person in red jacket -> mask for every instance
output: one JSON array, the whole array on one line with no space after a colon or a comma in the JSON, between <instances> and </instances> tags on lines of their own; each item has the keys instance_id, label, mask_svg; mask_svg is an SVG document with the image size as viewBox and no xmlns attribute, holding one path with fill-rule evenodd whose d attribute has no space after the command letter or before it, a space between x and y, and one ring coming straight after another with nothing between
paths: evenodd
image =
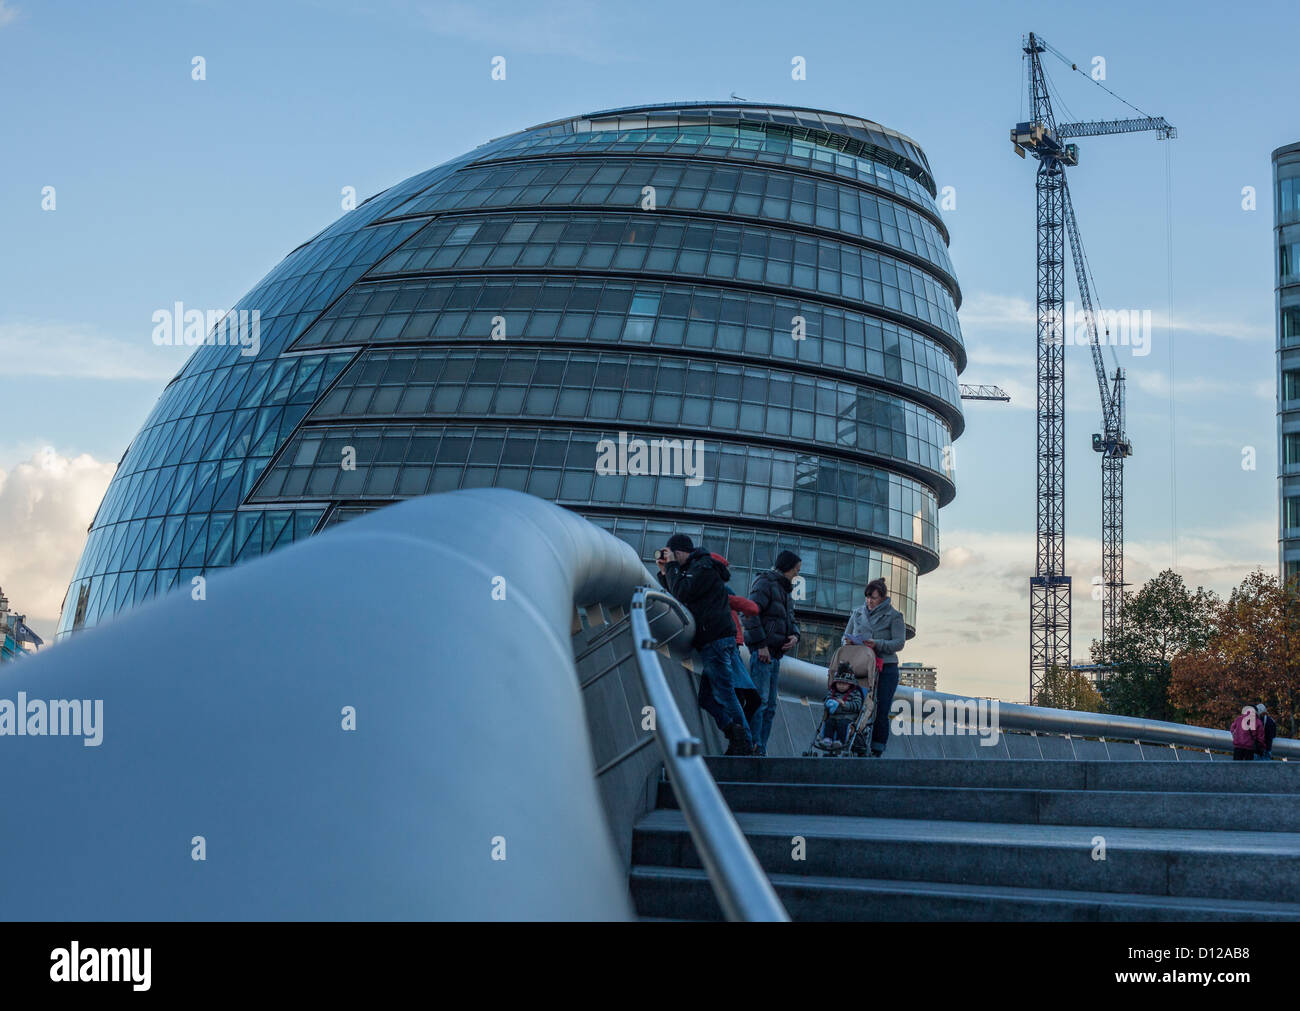
<instances>
[{"instance_id":1,"label":"person in red jacket","mask_svg":"<svg viewBox=\"0 0 1300 1011\"><path fill-rule=\"evenodd\" d=\"M728 600L736 630L737 651L731 654L733 661L731 668L733 676L733 686L744 711L747 721L751 720L754 714L762 703L762 698L751 678L739 654L739 647L744 644L743 626L740 615L758 615L761 609L755 602L745 597L734 594L727 585ZM716 553L711 553L712 559L729 568L729 564L724 557Z\"/></svg>"},{"instance_id":2,"label":"person in red jacket","mask_svg":"<svg viewBox=\"0 0 1300 1011\"><path fill-rule=\"evenodd\" d=\"M1257 750L1262 752L1265 743L1264 728L1254 707L1248 706L1232 721L1231 730L1234 751L1233 760L1253 761Z\"/></svg>"}]
</instances>

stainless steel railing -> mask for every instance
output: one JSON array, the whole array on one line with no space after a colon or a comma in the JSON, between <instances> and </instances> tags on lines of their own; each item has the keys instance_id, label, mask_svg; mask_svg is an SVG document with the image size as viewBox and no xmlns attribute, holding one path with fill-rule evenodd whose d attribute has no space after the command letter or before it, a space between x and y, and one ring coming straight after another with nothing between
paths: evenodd
<instances>
[{"instance_id":1,"label":"stainless steel railing","mask_svg":"<svg viewBox=\"0 0 1300 1011\"><path fill-rule=\"evenodd\" d=\"M999 729L1078 737L1099 737L1108 741L1158 744L1225 752L1233 751L1231 735L1228 731L1133 717L1045 708L1016 703L998 702ZM819 704L826 687L826 668L786 657L780 668L780 687L783 693ZM932 700L946 710L945 703L965 703L972 699L948 693L900 687L894 699L910 697L914 712L920 713L922 705ZM1300 741L1278 737L1274 742L1273 753L1276 758L1300 759Z\"/></svg>"},{"instance_id":2,"label":"stainless steel railing","mask_svg":"<svg viewBox=\"0 0 1300 1011\"><path fill-rule=\"evenodd\" d=\"M630 606L630 618L641 681L653 713L654 731L671 785L697 850L725 916L732 921L788 922L789 917L720 792L704 761L702 741L691 733L664 676L657 650L661 644L651 634L647 605L654 600L664 604L688 624L691 618L683 606L667 592L644 586L635 592Z\"/></svg>"}]
</instances>

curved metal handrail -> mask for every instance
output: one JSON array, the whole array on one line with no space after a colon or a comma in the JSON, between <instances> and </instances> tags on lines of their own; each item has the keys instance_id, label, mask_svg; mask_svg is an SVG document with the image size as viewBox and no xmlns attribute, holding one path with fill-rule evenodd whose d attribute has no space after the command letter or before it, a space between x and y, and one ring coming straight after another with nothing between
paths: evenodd
<instances>
[{"instance_id":1,"label":"curved metal handrail","mask_svg":"<svg viewBox=\"0 0 1300 1011\"><path fill-rule=\"evenodd\" d=\"M1001 729L1101 738L1118 741L1134 741L1231 752L1233 748L1230 731L1214 729L1127 716L1055 709L998 701L998 722ZM791 658L783 658L780 670L780 689L799 697L820 701L826 686L826 668ZM900 687L895 697L911 696L916 712L927 701L964 703L970 698L949 693ZM1300 760L1300 741L1278 737L1274 742L1273 751L1276 757Z\"/></svg>"},{"instance_id":2,"label":"curved metal handrail","mask_svg":"<svg viewBox=\"0 0 1300 1011\"><path fill-rule=\"evenodd\" d=\"M663 602L687 622L691 617L682 604L665 591L643 586L635 592L629 609L640 679L653 712L655 736L675 795L712 886L727 919L734 921L789 922L789 917L708 770L702 755L702 742L689 731L663 673L656 650L661 646L652 636L646 606L651 601Z\"/></svg>"}]
</instances>

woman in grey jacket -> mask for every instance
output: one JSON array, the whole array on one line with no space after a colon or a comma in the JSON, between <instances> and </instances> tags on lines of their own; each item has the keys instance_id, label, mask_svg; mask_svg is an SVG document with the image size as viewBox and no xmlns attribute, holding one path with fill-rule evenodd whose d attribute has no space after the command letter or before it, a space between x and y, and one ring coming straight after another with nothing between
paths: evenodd
<instances>
[{"instance_id":1,"label":"woman in grey jacket","mask_svg":"<svg viewBox=\"0 0 1300 1011\"><path fill-rule=\"evenodd\" d=\"M842 643L856 642L870 646L883 664L878 681L876 714L871 738L871 753L873 757L881 757L888 741L890 708L899 680L899 672L897 652L904 647L906 634L902 613L892 607L884 578L878 578L868 583L864 594L867 602L852 611L842 639ZM865 743L854 747L855 755L866 756Z\"/></svg>"}]
</instances>

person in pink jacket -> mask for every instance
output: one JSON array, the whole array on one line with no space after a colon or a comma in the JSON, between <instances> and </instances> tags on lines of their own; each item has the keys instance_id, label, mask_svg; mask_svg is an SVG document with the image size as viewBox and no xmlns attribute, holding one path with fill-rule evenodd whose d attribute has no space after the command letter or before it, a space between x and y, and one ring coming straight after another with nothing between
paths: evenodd
<instances>
[{"instance_id":1,"label":"person in pink jacket","mask_svg":"<svg viewBox=\"0 0 1300 1011\"><path fill-rule=\"evenodd\" d=\"M1254 707L1245 707L1233 721L1231 727L1233 746L1233 760L1253 761L1257 750L1262 751L1265 743L1263 726Z\"/></svg>"}]
</instances>

